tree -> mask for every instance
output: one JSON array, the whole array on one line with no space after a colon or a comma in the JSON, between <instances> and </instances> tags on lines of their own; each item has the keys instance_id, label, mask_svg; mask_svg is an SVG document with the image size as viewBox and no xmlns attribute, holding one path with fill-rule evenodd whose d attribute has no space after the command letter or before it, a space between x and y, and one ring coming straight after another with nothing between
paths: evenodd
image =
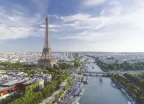
<instances>
[{"instance_id":1,"label":"tree","mask_svg":"<svg viewBox=\"0 0 144 104\"><path fill-rule=\"evenodd\" d=\"M48 104L52 104L49 102L45 103Z\"/></svg>"},{"instance_id":2,"label":"tree","mask_svg":"<svg viewBox=\"0 0 144 104\"><path fill-rule=\"evenodd\" d=\"M140 85L134 84L138 81L139 82L138 80L139 80L139 78L137 79L135 76L128 74L124 74L124 76L121 76L117 74L113 74L112 77L117 80L120 84L124 86L124 87L131 95L135 95L136 97L136 102L139 104L144 104L144 94L143 90L138 86Z\"/></svg>"},{"instance_id":3,"label":"tree","mask_svg":"<svg viewBox=\"0 0 144 104\"><path fill-rule=\"evenodd\" d=\"M83 61L87 63L89 60L88 58L87 58Z\"/></svg>"}]
</instances>

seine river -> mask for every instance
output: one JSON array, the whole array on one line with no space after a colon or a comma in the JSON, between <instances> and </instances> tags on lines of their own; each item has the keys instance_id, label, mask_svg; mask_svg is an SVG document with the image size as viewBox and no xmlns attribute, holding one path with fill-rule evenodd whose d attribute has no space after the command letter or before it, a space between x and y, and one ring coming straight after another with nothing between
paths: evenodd
<instances>
[{"instance_id":1,"label":"seine river","mask_svg":"<svg viewBox=\"0 0 144 104\"><path fill-rule=\"evenodd\" d=\"M104 80L101 82L99 81L99 77L98 77L92 76L94 77L89 77L89 84L88 84L84 86L85 88L85 92L83 96L82 96L80 100L80 104L128 104L128 100L126 96L119 90L115 88L114 89L111 85L111 81L110 78L105 78L107 77L103 78L105 77L101 78ZM102 71L96 64L90 63L92 64L88 64L88 70L93 71ZM95 68L93 69L92 70L92 65Z\"/></svg>"}]
</instances>

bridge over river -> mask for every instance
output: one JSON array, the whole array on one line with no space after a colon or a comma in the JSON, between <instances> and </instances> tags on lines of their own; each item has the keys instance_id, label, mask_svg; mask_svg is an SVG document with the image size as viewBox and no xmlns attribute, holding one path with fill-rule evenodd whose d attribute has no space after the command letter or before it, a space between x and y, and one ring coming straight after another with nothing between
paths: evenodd
<instances>
[{"instance_id":1,"label":"bridge over river","mask_svg":"<svg viewBox=\"0 0 144 104\"><path fill-rule=\"evenodd\" d=\"M113 73L105 72L98 72L90 71L86 71L85 72L81 72L77 73L79 74L87 76L104 76L111 75Z\"/></svg>"},{"instance_id":2,"label":"bridge over river","mask_svg":"<svg viewBox=\"0 0 144 104\"><path fill-rule=\"evenodd\" d=\"M144 72L144 70L133 70L135 71L131 70L129 71L111 71L105 72L91 71L80 71L78 74L90 76L105 76L109 75L110 76L112 74L118 74L123 75L125 73L138 73L136 72L140 73L138 72Z\"/></svg>"}]
</instances>

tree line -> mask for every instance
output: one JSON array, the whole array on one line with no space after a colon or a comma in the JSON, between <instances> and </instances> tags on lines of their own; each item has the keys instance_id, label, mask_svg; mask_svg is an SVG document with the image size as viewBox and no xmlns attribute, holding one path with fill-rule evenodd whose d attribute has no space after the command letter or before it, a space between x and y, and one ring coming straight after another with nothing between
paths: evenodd
<instances>
[{"instance_id":1,"label":"tree line","mask_svg":"<svg viewBox=\"0 0 144 104\"><path fill-rule=\"evenodd\" d=\"M135 75L125 73L124 76L130 81L141 88L143 91L144 89L144 80L141 78Z\"/></svg>"},{"instance_id":2,"label":"tree line","mask_svg":"<svg viewBox=\"0 0 144 104\"><path fill-rule=\"evenodd\" d=\"M137 97L136 98L136 103L139 104L144 104L144 93L142 89L131 80L128 79L124 76L119 75L117 74L113 74L112 77L114 77L120 84L124 86L124 87L127 91L129 94L129 95Z\"/></svg>"},{"instance_id":3,"label":"tree line","mask_svg":"<svg viewBox=\"0 0 144 104\"><path fill-rule=\"evenodd\" d=\"M121 70L119 69L128 70L143 70L144 68L144 62L143 62L139 63L141 62L137 63L129 63L126 61L122 62L124 63L119 64L117 63L107 64L101 61L97 58L95 59L97 64L101 69L105 71L116 70Z\"/></svg>"}]
</instances>

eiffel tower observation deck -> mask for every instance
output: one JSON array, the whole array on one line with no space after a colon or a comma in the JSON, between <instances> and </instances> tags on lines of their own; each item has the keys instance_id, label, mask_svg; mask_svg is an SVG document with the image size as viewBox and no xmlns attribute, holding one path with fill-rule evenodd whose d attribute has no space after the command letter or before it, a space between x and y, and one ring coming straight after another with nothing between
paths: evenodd
<instances>
[{"instance_id":1,"label":"eiffel tower observation deck","mask_svg":"<svg viewBox=\"0 0 144 104\"><path fill-rule=\"evenodd\" d=\"M54 59L52 55L52 51L49 45L49 36L48 38L49 34L48 26L49 24L49 19L50 18L46 17L46 29L45 33L46 31L45 35L45 39L44 48L43 48L41 57L38 61L37 65L40 66L46 67L49 68L53 68L54 65L57 65L55 60Z\"/></svg>"}]
</instances>

